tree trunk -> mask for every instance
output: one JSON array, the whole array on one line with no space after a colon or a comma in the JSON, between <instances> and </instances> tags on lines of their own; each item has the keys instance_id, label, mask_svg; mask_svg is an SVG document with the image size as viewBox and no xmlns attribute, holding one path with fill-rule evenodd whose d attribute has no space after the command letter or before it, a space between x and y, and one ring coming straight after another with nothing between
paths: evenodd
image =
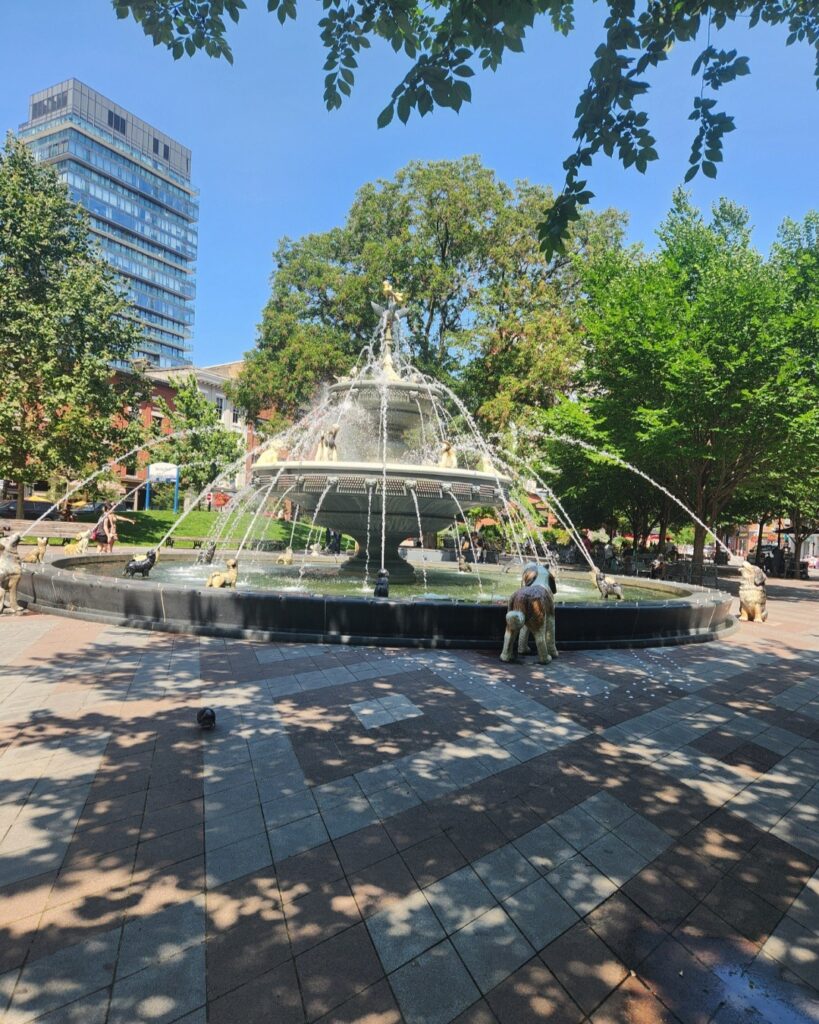
<instances>
[{"instance_id":1,"label":"tree trunk","mask_svg":"<svg viewBox=\"0 0 819 1024\"><path fill-rule=\"evenodd\" d=\"M20 519L24 519L24 496L25 488L23 483L19 481L18 486L17 502L16 511L16 518Z\"/></svg>"},{"instance_id":2,"label":"tree trunk","mask_svg":"<svg viewBox=\"0 0 819 1024\"><path fill-rule=\"evenodd\" d=\"M760 520L757 541L757 547L755 559L755 563L758 567L762 565L762 542L764 526L767 516L763 516Z\"/></svg>"},{"instance_id":3,"label":"tree trunk","mask_svg":"<svg viewBox=\"0 0 819 1024\"><path fill-rule=\"evenodd\" d=\"M696 522L694 525L694 534L691 582L698 585L702 585L703 573L703 568L704 548L706 533L705 528Z\"/></svg>"}]
</instances>

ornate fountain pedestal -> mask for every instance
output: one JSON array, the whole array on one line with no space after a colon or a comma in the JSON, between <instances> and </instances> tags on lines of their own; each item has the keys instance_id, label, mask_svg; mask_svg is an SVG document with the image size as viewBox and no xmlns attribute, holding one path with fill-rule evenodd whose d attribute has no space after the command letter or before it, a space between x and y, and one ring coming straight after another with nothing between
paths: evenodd
<instances>
[{"instance_id":1,"label":"ornate fountain pedestal","mask_svg":"<svg viewBox=\"0 0 819 1024\"><path fill-rule=\"evenodd\" d=\"M511 482L506 478L473 470L392 463L377 465L370 462L327 462L302 461L256 464L253 479L262 487L275 481L270 492L271 498L285 495L318 525L338 530L353 537L358 542L358 552L341 567L341 573L364 578L366 564L373 579L380 568L383 536L384 565L393 580L411 580L416 571L398 552L399 545L408 538L417 539L420 533L444 531L468 509L476 507L502 508Z\"/></svg>"}]
</instances>

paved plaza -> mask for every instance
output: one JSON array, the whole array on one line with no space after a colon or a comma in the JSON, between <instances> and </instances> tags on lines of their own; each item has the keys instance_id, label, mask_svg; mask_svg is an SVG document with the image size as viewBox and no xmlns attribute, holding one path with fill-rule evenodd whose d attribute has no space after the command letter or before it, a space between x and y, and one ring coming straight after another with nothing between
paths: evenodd
<instances>
[{"instance_id":1,"label":"paved plaza","mask_svg":"<svg viewBox=\"0 0 819 1024\"><path fill-rule=\"evenodd\" d=\"M298 1024L529 1024L652 1024L796 1024L819 1021L819 583L770 582L768 624L746 624L721 643L638 650L565 653L550 666L500 664L496 653L276 644L152 634L34 613L0 620L0 1019L67 1024ZM203 704L216 708L217 729L201 734L194 715Z\"/></svg>"}]
</instances>

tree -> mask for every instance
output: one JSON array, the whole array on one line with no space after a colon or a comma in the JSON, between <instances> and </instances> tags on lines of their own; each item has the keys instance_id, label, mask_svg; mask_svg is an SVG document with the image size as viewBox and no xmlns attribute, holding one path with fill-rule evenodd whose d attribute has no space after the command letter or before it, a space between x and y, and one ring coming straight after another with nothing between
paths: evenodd
<instances>
[{"instance_id":1,"label":"tree","mask_svg":"<svg viewBox=\"0 0 819 1024\"><path fill-rule=\"evenodd\" d=\"M51 169L37 164L27 147L9 135L0 157L0 365L3 377L0 392L0 475L24 484L45 480L54 474L81 475L124 451L141 436L138 420L138 403L146 392L144 379L136 372L122 374L116 387L112 387L112 364L128 364L138 343L139 329L128 316L129 307L111 271L90 244L83 209L71 201L66 188ZM19 487L18 514L22 515L23 486Z\"/></svg>"},{"instance_id":2,"label":"tree","mask_svg":"<svg viewBox=\"0 0 819 1024\"><path fill-rule=\"evenodd\" d=\"M409 354L419 368L431 371L465 393L492 423L502 425L527 393L547 401L560 392L581 352L571 336L570 299L577 289L577 275L568 256L545 257L538 247L534 227L553 199L548 189L520 182L513 187L498 180L475 156L459 160L409 164L391 179L366 184L357 194L343 226L296 240L282 239L275 252L271 296L263 312L256 349L247 356L245 369L232 394L253 416L270 405L288 419L312 396L317 384L345 372L373 337L378 323L370 301L378 297L383 279L390 278L408 295ZM623 216L607 210L604 214L585 214L572 234L575 251L598 250L619 241Z\"/></svg>"},{"instance_id":3,"label":"tree","mask_svg":"<svg viewBox=\"0 0 819 1024\"><path fill-rule=\"evenodd\" d=\"M638 465L647 454L661 481L688 504L700 519L713 526L739 489L775 466L806 411L819 405L815 375L805 373L805 345L799 350L793 328L796 315L794 289L775 259L766 261L750 245L747 213L724 199L715 205L710 223L706 223L681 190L676 193L671 212L659 231L660 248L648 256L639 249L611 251L585 269L588 300L583 315L589 343L584 382L588 407L616 448ZM701 561L705 530L695 526L695 560Z\"/></svg>"},{"instance_id":4,"label":"tree","mask_svg":"<svg viewBox=\"0 0 819 1024\"><path fill-rule=\"evenodd\" d=\"M244 447L242 436L221 424L218 409L199 390L195 376L191 374L183 382L175 394L173 410L160 395L156 403L169 422L172 433L192 431L181 437L174 438L154 448L154 459L172 462L180 467L180 484L183 489L199 493L228 466L240 458Z\"/></svg>"},{"instance_id":5,"label":"tree","mask_svg":"<svg viewBox=\"0 0 819 1024\"><path fill-rule=\"evenodd\" d=\"M672 48L695 43L702 29L707 28L707 40L691 67L697 81L690 119L696 124L686 182L699 172L715 178L725 134L735 129L733 118L718 109L713 94L726 84L750 72L749 60L730 47L718 48L719 34L741 20L752 28L788 26L787 45L803 41L819 50L819 8L809 0L642 0L608 0L604 38L595 50L588 82L576 105L576 150L565 159L566 180L560 195L540 224L540 240L547 254L564 248L569 238L569 227L593 196L582 176L600 150L642 173L658 156L645 111L636 108L636 102L650 90L645 76L666 60ZM457 110L472 98L468 81L478 68L496 71L507 52L522 53L526 34L538 19L548 18L554 30L566 36L574 29L575 0L432 0L424 4L401 0L387 4L371 0L322 0L321 39L326 51L324 101L330 111L351 94L360 55L376 39L382 39L413 62L377 120L382 128L396 116L405 123L414 109L422 117L438 106ZM209 56L233 59L227 38L225 16L238 23L247 0L111 0L118 17L132 15L156 45L166 45L176 59L204 50ZM267 7L282 24L297 17L298 0L268 0Z\"/></svg>"}]
</instances>

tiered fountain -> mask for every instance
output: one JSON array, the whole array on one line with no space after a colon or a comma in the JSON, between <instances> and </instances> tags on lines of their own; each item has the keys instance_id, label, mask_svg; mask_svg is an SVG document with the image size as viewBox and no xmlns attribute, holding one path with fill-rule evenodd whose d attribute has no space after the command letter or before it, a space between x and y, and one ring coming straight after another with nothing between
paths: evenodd
<instances>
[{"instance_id":1,"label":"tiered fountain","mask_svg":"<svg viewBox=\"0 0 819 1024\"><path fill-rule=\"evenodd\" d=\"M252 472L252 481L216 519L210 540L215 547L214 566L196 564L195 558L166 546L171 534L185 521L181 516L160 544L160 557L148 580L123 580L124 555L61 558L22 579L19 596L44 609L147 628L278 639L499 648L504 629L506 597L517 587L523 561L549 557L528 495L534 488L577 542L581 560L589 557L556 495L514 454L489 447L463 403L448 388L409 365L402 342L403 296L385 282L377 332L351 375L337 380L300 421L263 446ZM717 591L646 580L621 580L625 601L601 602L588 572L561 572L558 585L557 636L562 647L628 646L710 639L730 625L730 597ZM498 564L476 564L473 551L463 564L457 538L453 561L445 566L423 545L451 526L468 525L467 512L473 508L491 509L507 540ZM292 551L281 561L267 552L266 533L286 499L317 540L328 527L355 539L355 554L341 565L310 550ZM207 572L229 558L239 559L239 578L236 590L204 589ZM373 597L373 585L380 570L390 573L390 599ZM236 471L236 463L222 472L227 479Z\"/></svg>"}]
</instances>

